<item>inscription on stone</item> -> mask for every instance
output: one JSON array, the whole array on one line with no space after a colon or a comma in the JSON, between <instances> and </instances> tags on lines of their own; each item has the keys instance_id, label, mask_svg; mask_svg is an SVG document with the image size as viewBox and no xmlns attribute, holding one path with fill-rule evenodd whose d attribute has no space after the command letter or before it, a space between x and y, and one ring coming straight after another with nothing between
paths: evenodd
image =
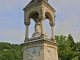
<instances>
[{"instance_id":1,"label":"inscription on stone","mask_svg":"<svg viewBox=\"0 0 80 60\"><path fill-rule=\"evenodd\" d=\"M28 55L29 59L31 57L39 57L40 55L40 47L30 47L32 48L28 48Z\"/></svg>"}]
</instances>

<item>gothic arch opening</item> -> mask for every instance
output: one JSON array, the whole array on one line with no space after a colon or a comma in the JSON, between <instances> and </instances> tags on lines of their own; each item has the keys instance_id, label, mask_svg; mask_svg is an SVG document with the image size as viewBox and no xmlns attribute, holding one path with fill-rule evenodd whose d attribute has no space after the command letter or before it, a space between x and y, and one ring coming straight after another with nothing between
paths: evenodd
<instances>
[{"instance_id":1,"label":"gothic arch opening","mask_svg":"<svg viewBox=\"0 0 80 60\"><path fill-rule=\"evenodd\" d=\"M51 38L51 28L49 23L49 19L45 19L44 22L44 32L48 34L46 35L50 36L48 37Z\"/></svg>"},{"instance_id":2,"label":"gothic arch opening","mask_svg":"<svg viewBox=\"0 0 80 60\"><path fill-rule=\"evenodd\" d=\"M49 38L51 38L51 27L50 23L53 23L53 19L51 14L48 12L46 12L45 15L46 19L44 21L44 26L45 28L44 29L47 34L48 34Z\"/></svg>"},{"instance_id":3,"label":"gothic arch opening","mask_svg":"<svg viewBox=\"0 0 80 60\"><path fill-rule=\"evenodd\" d=\"M29 38L31 38L33 33L34 33L35 30L34 29L35 23L33 19L31 18L30 20L31 24L29 26Z\"/></svg>"},{"instance_id":4,"label":"gothic arch opening","mask_svg":"<svg viewBox=\"0 0 80 60\"><path fill-rule=\"evenodd\" d=\"M38 17L39 16L38 12L34 11L30 13L29 16L29 20L31 20L31 18L35 21Z\"/></svg>"},{"instance_id":5,"label":"gothic arch opening","mask_svg":"<svg viewBox=\"0 0 80 60\"><path fill-rule=\"evenodd\" d=\"M49 22L53 22L53 20L52 15L48 12L45 13L46 19L49 19Z\"/></svg>"},{"instance_id":6,"label":"gothic arch opening","mask_svg":"<svg viewBox=\"0 0 80 60\"><path fill-rule=\"evenodd\" d=\"M29 37L30 39L35 31L35 23L38 18L39 15L38 12L34 11L30 13L29 16L29 21L31 22L30 26L29 30L30 28L30 32L28 33L30 33Z\"/></svg>"}]
</instances>

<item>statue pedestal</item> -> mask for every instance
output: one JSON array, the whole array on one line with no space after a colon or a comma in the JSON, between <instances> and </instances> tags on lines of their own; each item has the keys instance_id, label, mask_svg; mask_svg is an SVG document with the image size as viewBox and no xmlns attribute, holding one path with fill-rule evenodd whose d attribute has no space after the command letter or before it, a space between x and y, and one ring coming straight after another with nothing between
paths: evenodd
<instances>
[{"instance_id":1,"label":"statue pedestal","mask_svg":"<svg viewBox=\"0 0 80 60\"><path fill-rule=\"evenodd\" d=\"M57 51L58 43L54 43L54 42L50 40L45 40L40 39L36 40L32 40L31 42L31 40L22 44L23 46L23 53L24 51L23 56L23 60L58 60L58 55Z\"/></svg>"}]
</instances>

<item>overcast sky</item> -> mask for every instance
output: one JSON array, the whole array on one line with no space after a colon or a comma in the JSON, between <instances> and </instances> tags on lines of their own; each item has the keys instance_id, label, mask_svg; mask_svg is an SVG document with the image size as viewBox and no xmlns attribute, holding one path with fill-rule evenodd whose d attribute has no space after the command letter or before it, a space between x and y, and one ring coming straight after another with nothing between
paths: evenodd
<instances>
[{"instance_id":1,"label":"overcast sky","mask_svg":"<svg viewBox=\"0 0 80 60\"><path fill-rule=\"evenodd\" d=\"M25 26L23 22L24 22L24 15L23 8L32 0L0 0L0 42L6 42L13 43L17 44L16 43L20 44L23 43L23 42L25 38ZM80 41L80 0L49 0L49 2L51 5L56 11L56 20L55 31L55 35L63 35L68 36L66 35L71 34L74 39L75 43L76 42ZM48 20L45 20L45 25L44 23L45 29L45 30L49 36L50 38L51 36L51 32ZM31 37L31 36L34 31L34 22L35 21L31 20L30 30L29 34L30 32L29 36ZM46 27L47 25L47 29Z\"/></svg>"}]
</instances>

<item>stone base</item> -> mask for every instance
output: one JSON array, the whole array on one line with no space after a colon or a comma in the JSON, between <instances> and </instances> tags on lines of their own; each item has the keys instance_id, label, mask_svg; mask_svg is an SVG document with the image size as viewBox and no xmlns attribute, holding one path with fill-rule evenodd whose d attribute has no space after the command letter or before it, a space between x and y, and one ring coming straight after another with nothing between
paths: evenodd
<instances>
[{"instance_id":1,"label":"stone base","mask_svg":"<svg viewBox=\"0 0 80 60\"><path fill-rule=\"evenodd\" d=\"M58 43L48 40L44 40L38 39L40 40L34 40L26 42L22 44L23 46L23 53L24 51L23 56L23 60L58 60L58 55L57 51Z\"/></svg>"}]
</instances>

